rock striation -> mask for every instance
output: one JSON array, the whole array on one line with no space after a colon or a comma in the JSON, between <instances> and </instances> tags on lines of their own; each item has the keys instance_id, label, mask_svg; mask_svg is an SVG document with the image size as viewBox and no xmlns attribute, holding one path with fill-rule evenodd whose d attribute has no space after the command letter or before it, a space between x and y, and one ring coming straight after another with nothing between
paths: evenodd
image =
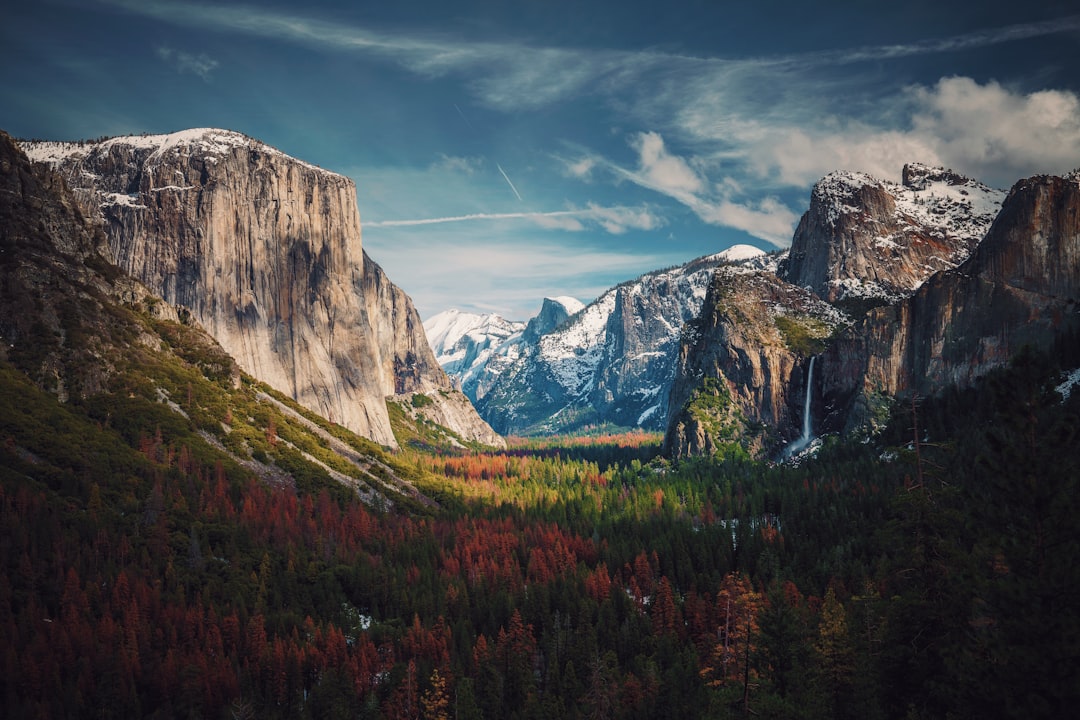
<instances>
[{"instance_id":1,"label":"rock striation","mask_svg":"<svg viewBox=\"0 0 1080 720\"><path fill-rule=\"evenodd\" d=\"M810 289L831 303L848 299L869 299L890 304L910 295L933 273L954 267L964 261L983 237L1000 208L1004 193L945 169L910 163L903 168L901 184L879 180L863 173L834 172L819 181L812 190L809 209L799 221L787 259L782 263L778 274L790 283Z\"/></svg>"},{"instance_id":2,"label":"rock striation","mask_svg":"<svg viewBox=\"0 0 1080 720\"><path fill-rule=\"evenodd\" d=\"M33 160L51 165L66 179L85 214L102 220L112 261L167 302L186 309L249 374L285 392L310 409L384 445L396 445L385 404L388 395L453 389L431 352L411 300L363 253L355 185L347 178L303 162L237 132L197 128L168 135L122 137L91 143L23 143L23 148ZM490 435L490 429L476 416L469 427L453 428L463 436Z\"/></svg>"}]
</instances>

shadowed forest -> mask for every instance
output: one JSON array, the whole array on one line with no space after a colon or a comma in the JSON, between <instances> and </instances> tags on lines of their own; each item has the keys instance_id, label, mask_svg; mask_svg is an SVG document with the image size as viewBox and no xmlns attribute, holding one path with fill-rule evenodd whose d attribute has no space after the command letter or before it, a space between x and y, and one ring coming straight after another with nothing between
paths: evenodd
<instances>
[{"instance_id":1,"label":"shadowed forest","mask_svg":"<svg viewBox=\"0 0 1080 720\"><path fill-rule=\"evenodd\" d=\"M300 456L289 423L247 386L234 391L175 369L173 395L187 414L139 398L56 402L7 365L0 386L9 415L0 420L0 699L5 717L373 718L842 718L1061 717L1080 702L1080 530L1080 394L1062 399L1059 370L1045 357L1028 352L972 388L894 408L887 430L867 442L829 440L816 458L797 466L757 463L735 455L672 464L659 457L659 437L637 433L513 442L506 452L409 449L385 462L423 494L389 503L367 501ZM287 479L260 477L209 441L198 409L230 423L254 456L288 471ZM377 451L337 429L354 447Z\"/></svg>"}]
</instances>

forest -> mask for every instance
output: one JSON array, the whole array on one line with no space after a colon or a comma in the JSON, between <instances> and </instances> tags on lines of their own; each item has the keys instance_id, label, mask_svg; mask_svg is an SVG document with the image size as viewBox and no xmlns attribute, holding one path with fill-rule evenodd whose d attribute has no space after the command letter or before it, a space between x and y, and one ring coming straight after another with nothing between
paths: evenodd
<instances>
[{"instance_id":1,"label":"forest","mask_svg":"<svg viewBox=\"0 0 1080 720\"><path fill-rule=\"evenodd\" d=\"M972 387L896 404L882 434L858 441L828 438L817 456L796 465L753 461L740 454L672 463L660 456L658 436L615 432L584 438L514 439L506 452L434 448L420 443L379 461L420 490L419 498L380 503L331 478L329 452L300 436L249 379L237 390L184 362L160 370L181 414L134 385L127 392L60 404L5 361L0 366L0 700L5 718L119 717L250 718L958 718L1067 716L1080 701L1080 394L1056 391L1063 375L1052 355L1027 352ZM253 457L287 472L267 478L212 441L225 424ZM339 438L366 453L380 451L334 427Z\"/></svg>"}]
</instances>

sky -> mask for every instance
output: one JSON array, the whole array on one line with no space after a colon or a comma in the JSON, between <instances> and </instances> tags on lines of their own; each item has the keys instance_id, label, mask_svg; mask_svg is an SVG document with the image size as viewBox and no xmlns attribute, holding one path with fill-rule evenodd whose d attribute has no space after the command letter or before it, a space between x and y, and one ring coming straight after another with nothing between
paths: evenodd
<instances>
[{"instance_id":1,"label":"sky","mask_svg":"<svg viewBox=\"0 0 1080 720\"><path fill-rule=\"evenodd\" d=\"M941 165L1004 189L1032 174L1067 172L1080 166L1080 10L1073 0L894 2L771 0L731 3L718 0L454 0L345 1L25 0L5 8L0 26L0 128L16 137L61 140L211 127L237 130L356 181L364 248L410 296L424 319L449 308L528 319L546 296L571 295L587 303L617 283L742 243L770 250L787 247L816 180L833 170L857 170L897 182L906 161Z\"/></svg>"}]
</instances>

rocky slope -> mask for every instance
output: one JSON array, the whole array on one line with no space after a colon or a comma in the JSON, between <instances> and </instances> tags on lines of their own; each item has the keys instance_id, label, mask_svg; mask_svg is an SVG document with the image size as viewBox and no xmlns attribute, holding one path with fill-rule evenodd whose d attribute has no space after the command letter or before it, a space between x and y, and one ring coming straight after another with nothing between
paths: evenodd
<instances>
[{"instance_id":1,"label":"rocky slope","mask_svg":"<svg viewBox=\"0 0 1080 720\"><path fill-rule=\"evenodd\" d=\"M362 251L355 187L351 180L294 159L254 139L230 131L199 129L166 135L115 138L93 143L24 143L23 148L33 160L51 165L68 181L85 214L103 219L111 260L169 303L184 308L252 375L285 392L310 409L380 443L395 445L385 405L387 395L452 389L432 354L412 303ZM476 416L463 427L453 428L464 437L497 441L495 434Z\"/></svg>"},{"instance_id":2,"label":"rocky slope","mask_svg":"<svg viewBox=\"0 0 1080 720\"><path fill-rule=\"evenodd\" d=\"M910 295L933 273L954 267L965 260L987 231L999 209L1005 194L945 169L911 163L903 168L903 184L878 180L864 173L834 172L817 183L812 191L810 206L798 225L787 260L782 264L778 274L792 284L808 288L830 302L856 298L893 302Z\"/></svg>"},{"instance_id":3,"label":"rocky slope","mask_svg":"<svg viewBox=\"0 0 1080 720\"><path fill-rule=\"evenodd\" d=\"M872 423L877 407L888 397L931 394L950 383L965 385L990 369L1006 364L1025 344L1048 349L1057 337L1080 330L1080 181L1075 174L1068 177L1039 176L1020 181L1011 190L989 232L969 259L955 270L935 275L912 296L893 306L876 310L840 336L823 356L821 392L832 412L828 420L829 429L848 430Z\"/></svg>"},{"instance_id":4,"label":"rocky slope","mask_svg":"<svg viewBox=\"0 0 1080 720\"><path fill-rule=\"evenodd\" d=\"M160 484L165 473L174 479L186 472L208 478L213 467L220 481L233 472L236 482L253 478L276 487L335 480L356 493L363 501L383 509L436 506L413 483L427 478L371 442L337 428L333 434L325 419L304 416L279 393L245 381L234 360L206 333L108 260L108 241L97 218L87 218L63 178L46 166L31 163L10 137L0 130L0 422L5 440L4 478L70 495L63 502L79 508L86 494L118 498L123 485L122 515L142 517L138 496L149 497L151 472Z\"/></svg>"},{"instance_id":5,"label":"rocky slope","mask_svg":"<svg viewBox=\"0 0 1080 720\"><path fill-rule=\"evenodd\" d=\"M480 413L495 429L505 433L535 433L570 432L586 426L604 424L662 430L666 425L668 398L675 371L682 325L697 316L713 271L726 263L765 264L761 251L745 254L737 250L706 257L676 268L651 273L613 288L553 329L534 327L536 340L515 346L513 359L501 366L489 390L475 402ZM527 328L522 337L528 341L530 332Z\"/></svg>"},{"instance_id":6,"label":"rocky slope","mask_svg":"<svg viewBox=\"0 0 1080 720\"><path fill-rule=\"evenodd\" d=\"M719 268L713 276L698 319L689 324L682 338L674 381L668 405L665 452L676 458L692 455L709 455L738 446L755 454L774 454L797 437L803 422L804 400L807 392L808 358L824 349L826 341L847 317L808 291L787 283L772 273L735 266Z\"/></svg>"}]
</instances>

